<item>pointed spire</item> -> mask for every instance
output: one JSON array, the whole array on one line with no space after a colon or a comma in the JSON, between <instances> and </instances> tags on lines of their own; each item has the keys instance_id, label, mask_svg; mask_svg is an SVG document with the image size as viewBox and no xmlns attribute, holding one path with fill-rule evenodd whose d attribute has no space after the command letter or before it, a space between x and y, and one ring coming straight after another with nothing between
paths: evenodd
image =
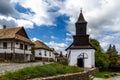
<instances>
[{"instance_id":1,"label":"pointed spire","mask_svg":"<svg viewBox=\"0 0 120 80\"><path fill-rule=\"evenodd\" d=\"M86 22L83 15L82 10L82 8L81 8L79 17L77 23L86 23Z\"/></svg>"}]
</instances>

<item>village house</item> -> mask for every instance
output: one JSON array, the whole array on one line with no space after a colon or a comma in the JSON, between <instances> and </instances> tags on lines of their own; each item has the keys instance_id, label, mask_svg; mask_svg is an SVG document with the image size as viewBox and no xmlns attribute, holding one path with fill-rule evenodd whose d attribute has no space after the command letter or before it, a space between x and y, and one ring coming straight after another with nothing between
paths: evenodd
<instances>
[{"instance_id":1,"label":"village house","mask_svg":"<svg viewBox=\"0 0 120 80\"><path fill-rule=\"evenodd\" d=\"M30 61L33 57L31 52L31 48L33 44L33 43L29 38L24 28L25 27L21 27L7 28L4 24L2 29L0 29L0 59L2 60L6 60L21 61Z\"/></svg>"},{"instance_id":2,"label":"village house","mask_svg":"<svg viewBox=\"0 0 120 80\"><path fill-rule=\"evenodd\" d=\"M54 55L54 57L53 57L56 62L58 62L59 55L60 54L56 52L54 48L51 48L52 52Z\"/></svg>"},{"instance_id":3,"label":"village house","mask_svg":"<svg viewBox=\"0 0 120 80\"><path fill-rule=\"evenodd\" d=\"M44 43L38 40L34 42L35 46L34 44L34 51L35 59L38 60L45 61L49 61L47 62L55 60L55 56L52 51L51 48L50 48Z\"/></svg>"}]
</instances>

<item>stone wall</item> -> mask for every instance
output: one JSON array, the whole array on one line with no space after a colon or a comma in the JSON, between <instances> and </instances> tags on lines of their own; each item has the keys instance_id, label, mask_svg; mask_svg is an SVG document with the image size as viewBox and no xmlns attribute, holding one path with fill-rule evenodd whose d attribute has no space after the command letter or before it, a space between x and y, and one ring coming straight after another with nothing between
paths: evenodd
<instances>
[{"instance_id":1,"label":"stone wall","mask_svg":"<svg viewBox=\"0 0 120 80\"><path fill-rule=\"evenodd\" d=\"M98 69L97 68L93 68L87 71L76 73L68 74L55 76L44 78L37 78L31 80L88 80L91 75L94 76L94 74L98 72Z\"/></svg>"}]
</instances>

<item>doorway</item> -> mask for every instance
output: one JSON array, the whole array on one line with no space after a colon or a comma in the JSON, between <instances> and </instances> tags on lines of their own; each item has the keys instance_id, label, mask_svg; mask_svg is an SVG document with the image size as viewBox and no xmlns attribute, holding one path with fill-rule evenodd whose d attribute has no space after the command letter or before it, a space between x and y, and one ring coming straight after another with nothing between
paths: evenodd
<instances>
[{"instance_id":1,"label":"doorway","mask_svg":"<svg viewBox=\"0 0 120 80\"><path fill-rule=\"evenodd\" d=\"M88 59L88 57L87 53L81 53L77 58L77 66L81 67L85 67L84 63L85 65L85 59Z\"/></svg>"},{"instance_id":2,"label":"doorway","mask_svg":"<svg viewBox=\"0 0 120 80\"><path fill-rule=\"evenodd\" d=\"M77 61L77 65L80 67L84 67L84 63L83 58L78 58Z\"/></svg>"}]
</instances>

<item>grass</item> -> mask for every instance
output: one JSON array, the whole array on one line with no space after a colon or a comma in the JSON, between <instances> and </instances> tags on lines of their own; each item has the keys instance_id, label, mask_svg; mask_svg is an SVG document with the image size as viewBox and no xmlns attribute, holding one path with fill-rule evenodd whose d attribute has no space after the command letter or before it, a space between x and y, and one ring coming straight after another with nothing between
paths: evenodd
<instances>
[{"instance_id":1,"label":"grass","mask_svg":"<svg viewBox=\"0 0 120 80\"><path fill-rule=\"evenodd\" d=\"M0 76L0 80L23 80L39 77L45 77L57 75L62 74L70 73L81 72L82 71L79 67L67 66L60 64L47 64L45 65L41 65L43 66L37 65L39 66L28 67L18 70L14 72L6 72L4 75Z\"/></svg>"},{"instance_id":2,"label":"grass","mask_svg":"<svg viewBox=\"0 0 120 80\"><path fill-rule=\"evenodd\" d=\"M102 78L108 78L113 76L114 74L111 72L100 72L96 74L95 77Z\"/></svg>"}]
</instances>

